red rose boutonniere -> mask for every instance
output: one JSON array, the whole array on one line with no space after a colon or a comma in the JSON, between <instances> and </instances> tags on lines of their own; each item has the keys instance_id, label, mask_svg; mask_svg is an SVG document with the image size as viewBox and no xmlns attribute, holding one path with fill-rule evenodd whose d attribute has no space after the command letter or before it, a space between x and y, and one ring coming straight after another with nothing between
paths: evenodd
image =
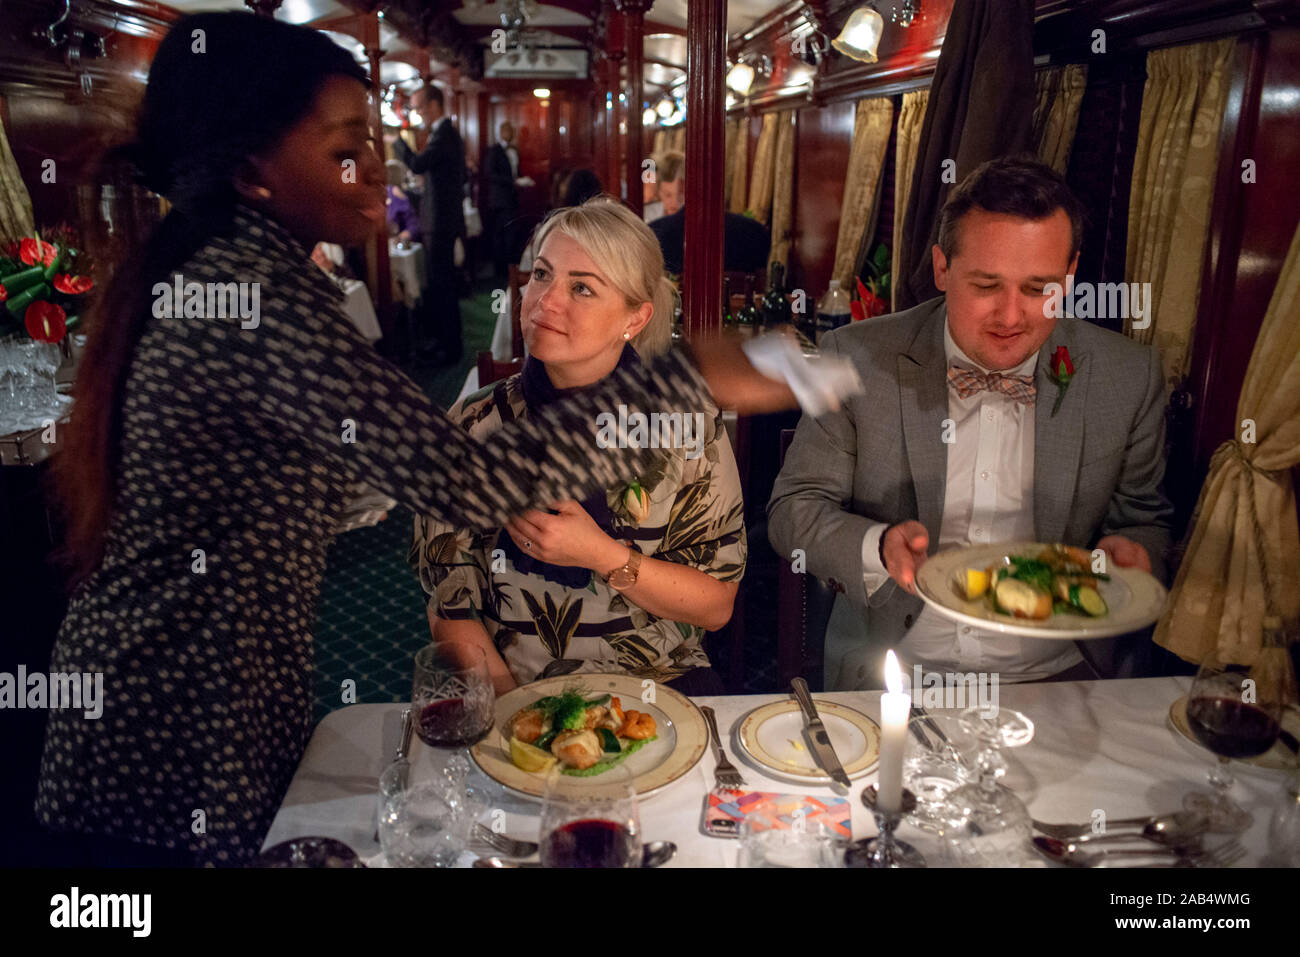
<instances>
[{"instance_id":1,"label":"red rose boutonniere","mask_svg":"<svg viewBox=\"0 0 1300 957\"><path fill-rule=\"evenodd\" d=\"M1051 378L1058 388L1058 393L1050 416L1055 416L1059 410L1069 384L1075 373L1074 365L1065 346L1058 346L1055 351L1050 361L1051 371Z\"/></svg>"}]
</instances>

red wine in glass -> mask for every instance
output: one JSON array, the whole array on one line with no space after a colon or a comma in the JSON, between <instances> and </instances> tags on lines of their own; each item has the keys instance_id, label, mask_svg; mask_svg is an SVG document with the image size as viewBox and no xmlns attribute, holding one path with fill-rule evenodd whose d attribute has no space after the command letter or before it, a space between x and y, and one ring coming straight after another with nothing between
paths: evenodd
<instances>
[{"instance_id":1,"label":"red wine in glass","mask_svg":"<svg viewBox=\"0 0 1300 957\"><path fill-rule=\"evenodd\" d=\"M1214 753L1225 758L1238 759L1253 757L1267 752L1278 738L1280 722L1263 709L1235 698L1214 696L1194 698L1187 705L1188 725L1201 743Z\"/></svg>"},{"instance_id":2,"label":"red wine in glass","mask_svg":"<svg viewBox=\"0 0 1300 957\"><path fill-rule=\"evenodd\" d=\"M448 698L432 702L424 706L417 721L416 732L424 743L433 747L450 748L471 746L486 737L492 726L490 710L485 716L480 709L469 706L463 698Z\"/></svg>"},{"instance_id":3,"label":"red wine in glass","mask_svg":"<svg viewBox=\"0 0 1300 957\"><path fill-rule=\"evenodd\" d=\"M540 856L544 866L563 868L625 868L632 865L634 856L639 850L638 842L626 826L606 820L587 819L570 822L555 829L542 844Z\"/></svg>"}]
</instances>

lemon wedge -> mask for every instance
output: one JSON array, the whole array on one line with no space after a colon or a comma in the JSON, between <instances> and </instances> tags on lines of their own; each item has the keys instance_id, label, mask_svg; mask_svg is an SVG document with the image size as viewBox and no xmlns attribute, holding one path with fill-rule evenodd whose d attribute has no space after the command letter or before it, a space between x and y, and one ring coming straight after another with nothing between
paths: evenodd
<instances>
[{"instance_id":1,"label":"lemon wedge","mask_svg":"<svg viewBox=\"0 0 1300 957\"><path fill-rule=\"evenodd\" d=\"M546 751L521 741L515 737L511 737L509 744L512 763L520 769L530 773L537 773L549 770L556 763L557 759Z\"/></svg>"},{"instance_id":2,"label":"lemon wedge","mask_svg":"<svg viewBox=\"0 0 1300 957\"><path fill-rule=\"evenodd\" d=\"M967 569L965 575L966 596L968 600L978 599L986 593L989 587L990 577L986 571L978 569Z\"/></svg>"}]
</instances>

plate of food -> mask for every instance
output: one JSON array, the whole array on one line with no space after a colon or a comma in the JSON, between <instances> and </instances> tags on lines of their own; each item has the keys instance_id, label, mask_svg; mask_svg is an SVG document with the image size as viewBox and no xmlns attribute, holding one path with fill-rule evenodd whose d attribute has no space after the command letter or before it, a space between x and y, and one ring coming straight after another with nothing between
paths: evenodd
<instances>
[{"instance_id":1,"label":"plate of food","mask_svg":"<svg viewBox=\"0 0 1300 957\"><path fill-rule=\"evenodd\" d=\"M917 593L928 605L947 618L986 630L1024 637L1072 640L1110 637L1136 631L1157 621L1164 607L1167 591L1152 575L1139 569L1115 566L1105 555L1102 563L1094 562L1093 552L1058 544L1015 542L952 548L928 559L917 574Z\"/></svg>"},{"instance_id":2,"label":"plate of food","mask_svg":"<svg viewBox=\"0 0 1300 957\"><path fill-rule=\"evenodd\" d=\"M539 799L543 794L547 776L554 768L578 780L589 781L594 792L600 788L602 773L617 764L627 763L639 796L654 793L685 775L703 756L708 739L703 716L689 699L666 686L629 675L583 674L544 679L513 690L496 700L494 731L471 749L471 757L487 775L518 794Z\"/></svg>"},{"instance_id":3,"label":"plate of food","mask_svg":"<svg viewBox=\"0 0 1300 957\"><path fill-rule=\"evenodd\" d=\"M834 781L817 762L806 743L804 715L796 701L787 699L759 706L743 717L737 731L741 751L765 771L785 779L830 786ZM815 698L815 703L837 757L849 778L854 779L870 772L878 761L881 736L878 723L862 712L836 702Z\"/></svg>"}]
</instances>

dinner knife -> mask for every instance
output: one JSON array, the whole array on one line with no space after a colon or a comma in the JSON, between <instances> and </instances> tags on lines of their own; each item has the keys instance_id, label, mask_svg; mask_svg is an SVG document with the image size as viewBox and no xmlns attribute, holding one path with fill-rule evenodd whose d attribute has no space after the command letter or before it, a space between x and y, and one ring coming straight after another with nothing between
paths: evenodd
<instances>
[{"instance_id":1,"label":"dinner knife","mask_svg":"<svg viewBox=\"0 0 1300 957\"><path fill-rule=\"evenodd\" d=\"M852 786L850 780L844 771L831 743L823 723L817 711L807 685L803 678L797 677L792 680L791 685L796 699L805 716L807 734L812 752L820 767L828 773L833 780L847 788Z\"/></svg>"}]
</instances>

